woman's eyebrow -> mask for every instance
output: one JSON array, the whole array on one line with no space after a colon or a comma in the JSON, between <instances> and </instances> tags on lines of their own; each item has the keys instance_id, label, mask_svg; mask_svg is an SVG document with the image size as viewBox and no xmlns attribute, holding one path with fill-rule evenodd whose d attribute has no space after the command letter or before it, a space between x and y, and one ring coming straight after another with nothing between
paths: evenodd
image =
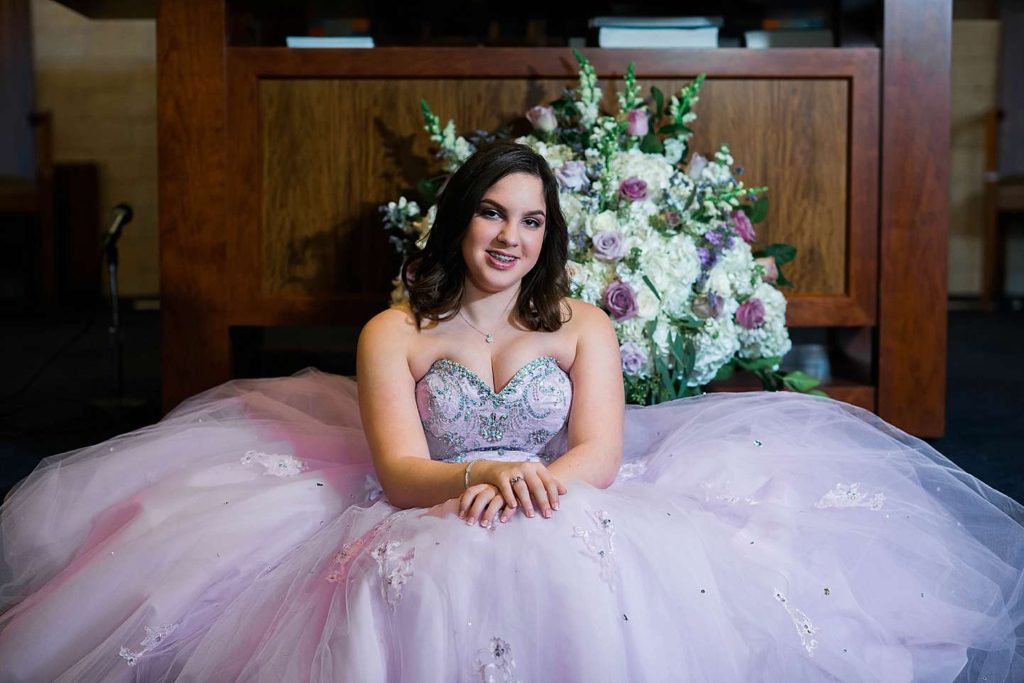
<instances>
[{"instance_id":1,"label":"woman's eyebrow","mask_svg":"<svg viewBox=\"0 0 1024 683\"><path fill-rule=\"evenodd\" d=\"M481 200L481 204L487 203L504 213L508 213L507 209L498 202L492 199L486 198ZM538 215L542 217L546 217L545 210L537 209L524 213L524 216L531 216Z\"/></svg>"}]
</instances>

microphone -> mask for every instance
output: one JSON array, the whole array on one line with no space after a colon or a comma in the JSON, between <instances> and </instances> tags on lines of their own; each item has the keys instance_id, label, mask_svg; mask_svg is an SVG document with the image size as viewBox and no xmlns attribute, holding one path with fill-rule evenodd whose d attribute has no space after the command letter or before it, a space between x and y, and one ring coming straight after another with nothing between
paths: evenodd
<instances>
[{"instance_id":1,"label":"microphone","mask_svg":"<svg viewBox=\"0 0 1024 683\"><path fill-rule=\"evenodd\" d=\"M110 226L103 238L102 249L107 250L116 243L121 234L123 227L131 221L133 217L133 211L130 205L121 202L112 209L112 218Z\"/></svg>"}]
</instances>

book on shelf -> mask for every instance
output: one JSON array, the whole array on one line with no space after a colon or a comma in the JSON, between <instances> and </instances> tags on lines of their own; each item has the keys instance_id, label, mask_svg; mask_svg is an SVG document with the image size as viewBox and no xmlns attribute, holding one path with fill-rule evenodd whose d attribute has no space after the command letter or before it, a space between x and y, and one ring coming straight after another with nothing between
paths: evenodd
<instances>
[{"instance_id":1,"label":"book on shelf","mask_svg":"<svg viewBox=\"0 0 1024 683\"><path fill-rule=\"evenodd\" d=\"M286 45L290 48L374 48L374 39L370 36L351 36L337 37L315 36L286 36Z\"/></svg>"},{"instance_id":2,"label":"book on shelf","mask_svg":"<svg viewBox=\"0 0 1024 683\"><path fill-rule=\"evenodd\" d=\"M744 35L746 47L755 49L770 48L787 48L834 47L832 30L822 29L795 29L793 30L748 31Z\"/></svg>"},{"instance_id":3,"label":"book on shelf","mask_svg":"<svg viewBox=\"0 0 1024 683\"><path fill-rule=\"evenodd\" d=\"M588 23L591 29L596 29L598 46L608 48L706 48L718 46L718 31L723 22L722 17L639 17L606 16L591 18Z\"/></svg>"},{"instance_id":4,"label":"book on shelf","mask_svg":"<svg viewBox=\"0 0 1024 683\"><path fill-rule=\"evenodd\" d=\"M605 27L598 30L598 46L605 48L713 48L718 47L718 27L712 27L685 29L675 28L652 28L654 29Z\"/></svg>"}]
</instances>

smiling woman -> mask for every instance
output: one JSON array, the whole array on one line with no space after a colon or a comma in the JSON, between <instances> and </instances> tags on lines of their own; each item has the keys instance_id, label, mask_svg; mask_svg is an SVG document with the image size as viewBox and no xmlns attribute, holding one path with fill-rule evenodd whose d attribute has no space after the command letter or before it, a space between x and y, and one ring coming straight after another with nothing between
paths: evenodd
<instances>
[{"instance_id":1,"label":"smiling woman","mask_svg":"<svg viewBox=\"0 0 1024 683\"><path fill-rule=\"evenodd\" d=\"M467 286L477 286L484 291L517 283L514 307L518 318L525 329L555 331L569 312L562 300L568 295L568 279L565 269L568 247L567 228L559 206L558 183L544 159L525 146L500 141L474 155L464 166L466 172L453 174L441 194L433 227L423 250L408 259L401 275L409 293L410 307L419 324L424 320L444 321L458 314L458 306ZM490 284L488 278L500 276L504 278Z\"/></svg>"},{"instance_id":2,"label":"smiling woman","mask_svg":"<svg viewBox=\"0 0 1024 683\"><path fill-rule=\"evenodd\" d=\"M959 469L932 448L862 410L833 400L789 393L712 394L624 410L620 350L608 313L565 296L565 231L550 170L529 148L505 144L481 150L455 173L444 190L431 239L405 269L411 302L380 313L363 329L358 348L358 382L310 369L289 378L235 380L189 400L157 425L44 462L4 503L0 599L12 605L0 617L0 681L288 682L467 681L1020 681L1024 668L1018 632L1024 625L1024 509Z\"/></svg>"}]
</instances>

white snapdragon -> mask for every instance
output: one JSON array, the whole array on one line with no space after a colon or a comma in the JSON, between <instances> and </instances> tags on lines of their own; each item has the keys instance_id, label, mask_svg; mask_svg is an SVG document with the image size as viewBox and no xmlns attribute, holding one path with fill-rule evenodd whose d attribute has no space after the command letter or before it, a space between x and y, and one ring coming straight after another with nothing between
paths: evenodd
<instances>
[{"instance_id":1,"label":"white snapdragon","mask_svg":"<svg viewBox=\"0 0 1024 683\"><path fill-rule=\"evenodd\" d=\"M663 155L667 163L674 166L680 162L685 151L686 146L684 142L677 138L669 138L664 141L664 151Z\"/></svg>"}]
</instances>

